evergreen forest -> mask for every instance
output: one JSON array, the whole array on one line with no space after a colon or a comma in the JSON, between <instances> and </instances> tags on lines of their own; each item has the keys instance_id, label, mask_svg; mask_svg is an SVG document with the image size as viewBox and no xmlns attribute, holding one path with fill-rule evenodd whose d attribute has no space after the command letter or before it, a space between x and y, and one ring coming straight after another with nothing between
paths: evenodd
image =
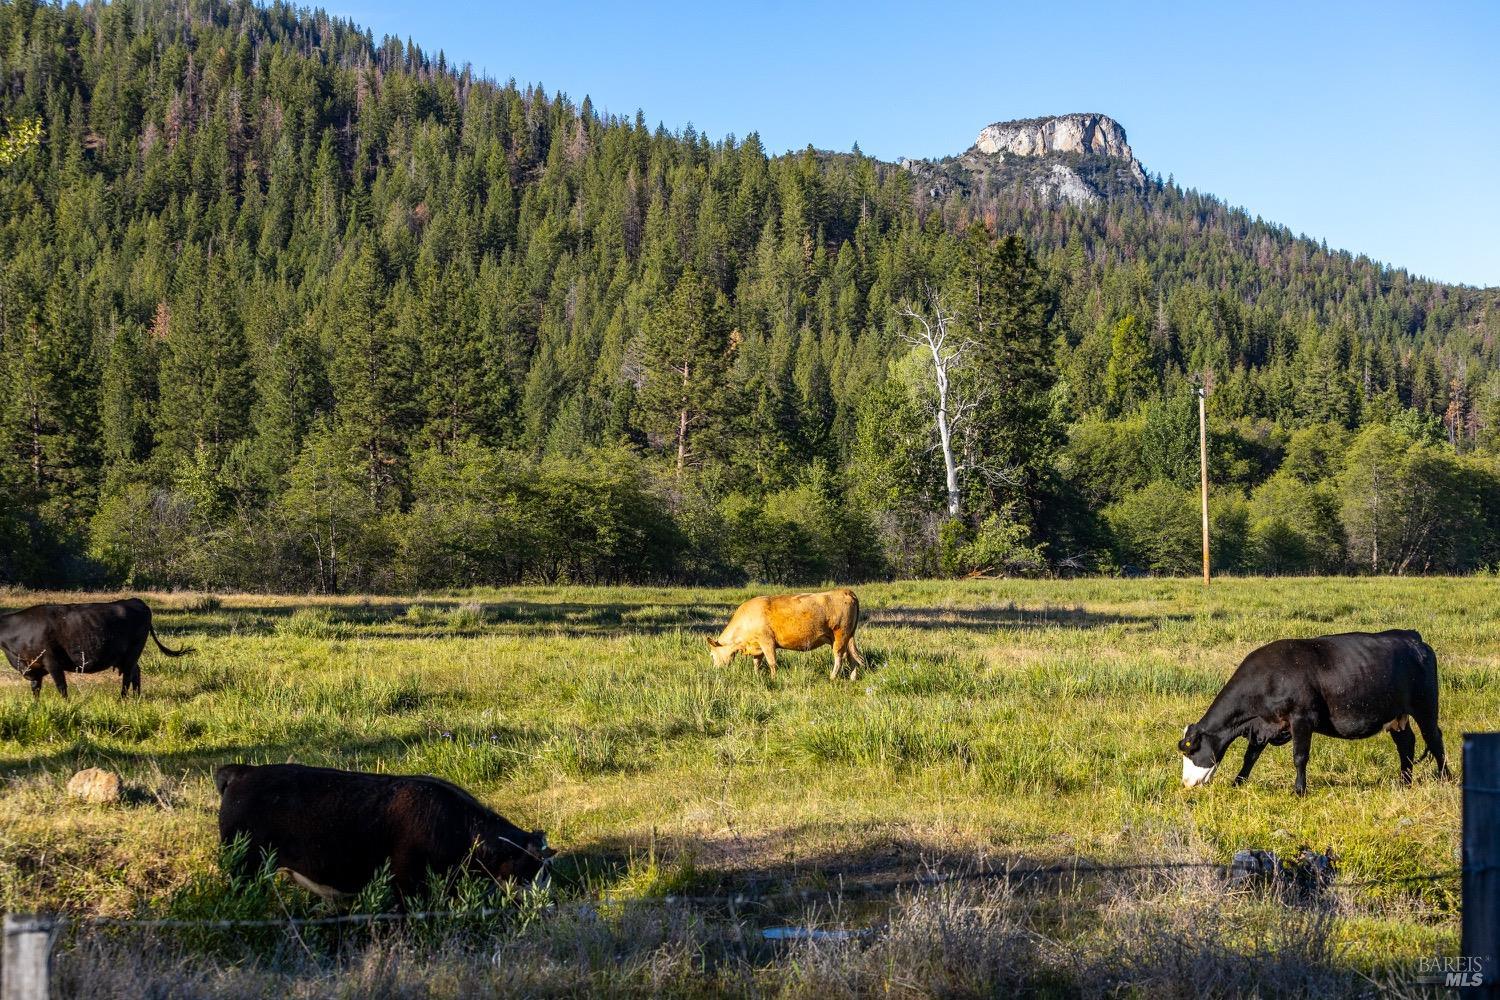
<instances>
[{"instance_id":1,"label":"evergreen forest","mask_svg":"<svg viewBox=\"0 0 1500 1000\"><path fill-rule=\"evenodd\" d=\"M417 46L308 8L216 0L129 0L59 4L0 1L0 132L39 123L38 141L0 164L0 584L340 592L427 589L524 582L763 582L790 585L914 576L1196 572L1199 556L1197 389L1206 387L1215 570L1234 574L1468 573L1500 565L1500 292L1441 283L1312 240L1157 175L1084 205L1048 198L1023 184L932 187L907 167L851 152L766 150L755 133L722 137L611 114L538 84L496 83Z\"/></svg>"}]
</instances>

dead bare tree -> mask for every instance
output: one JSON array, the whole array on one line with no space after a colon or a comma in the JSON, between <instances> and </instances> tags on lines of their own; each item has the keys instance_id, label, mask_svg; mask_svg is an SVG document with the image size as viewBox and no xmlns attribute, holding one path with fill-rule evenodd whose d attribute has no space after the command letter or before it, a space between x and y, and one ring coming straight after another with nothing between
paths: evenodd
<instances>
[{"instance_id":1,"label":"dead bare tree","mask_svg":"<svg viewBox=\"0 0 1500 1000\"><path fill-rule=\"evenodd\" d=\"M970 422L978 402L977 394L967 390L959 376L967 355L973 351L974 343L958 329L958 314L946 304L942 295L928 288L925 292L926 304L924 309L904 301L898 308L898 314L912 322L901 334L905 342L926 352L930 360L934 391L932 402L937 432L937 445L943 456L948 516L959 516L961 502L960 477L967 465L958 455L954 440L967 436Z\"/></svg>"}]
</instances>

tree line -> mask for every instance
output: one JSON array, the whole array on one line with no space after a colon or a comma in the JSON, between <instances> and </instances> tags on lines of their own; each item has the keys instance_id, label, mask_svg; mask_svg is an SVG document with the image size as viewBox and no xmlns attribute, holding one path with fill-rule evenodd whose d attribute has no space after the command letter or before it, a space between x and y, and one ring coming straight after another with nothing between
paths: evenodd
<instances>
[{"instance_id":1,"label":"tree line","mask_svg":"<svg viewBox=\"0 0 1500 1000\"><path fill-rule=\"evenodd\" d=\"M1157 177L1086 206L1054 205L1027 188L980 183L932 189L905 169L852 152L767 153L756 135L718 139L600 112L540 87L501 83L319 11L212 0L123 0L59 6L13 0L0 4L0 117L26 127L0 177L0 582L339 590L433 588L522 581L817 581L928 574L1191 571L1196 559L1194 380L1209 379L1214 521L1220 569L1247 572L1463 572L1493 565L1500 512L1500 400L1495 293L1435 283L1312 242ZM1083 157L1073 164L1087 177L1109 166Z\"/></svg>"}]
</instances>

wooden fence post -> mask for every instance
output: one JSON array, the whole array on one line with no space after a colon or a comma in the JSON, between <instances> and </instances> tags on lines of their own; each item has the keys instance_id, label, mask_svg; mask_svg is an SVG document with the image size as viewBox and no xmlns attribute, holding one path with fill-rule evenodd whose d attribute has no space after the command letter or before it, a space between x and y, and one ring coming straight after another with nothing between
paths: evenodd
<instances>
[{"instance_id":1,"label":"wooden fence post","mask_svg":"<svg viewBox=\"0 0 1500 1000\"><path fill-rule=\"evenodd\" d=\"M6 914L3 923L3 969L0 973L0 1000L50 1000L50 952L54 934L55 924L52 918L40 915L26 915Z\"/></svg>"},{"instance_id":2,"label":"wooden fence post","mask_svg":"<svg viewBox=\"0 0 1500 1000\"><path fill-rule=\"evenodd\" d=\"M1500 890L1500 733L1465 733L1463 739L1462 874L1462 937L1461 954L1466 964L1473 963L1470 972L1481 975L1480 985L1465 994L1500 999ZM1472 985L1475 979L1459 980L1464 985Z\"/></svg>"}]
</instances>

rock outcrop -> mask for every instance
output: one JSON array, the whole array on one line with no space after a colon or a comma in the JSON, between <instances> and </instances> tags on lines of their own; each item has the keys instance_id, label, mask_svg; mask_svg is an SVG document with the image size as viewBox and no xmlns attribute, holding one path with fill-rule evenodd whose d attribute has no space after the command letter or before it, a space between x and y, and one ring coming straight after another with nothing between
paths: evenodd
<instances>
[{"instance_id":1,"label":"rock outcrop","mask_svg":"<svg viewBox=\"0 0 1500 1000\"><path fill-rule=\"evenodd\" d=\"M1126 163L1137 183L1144 183L1145 174L1128 143L1124 128L1107 116L1090 112L995 123L980 131L973 150L992 156L1041 157L1056 153L1106 157Z\"/></svg>"},{"instance_id":2,"label":"rock outcrop","mask_svg":"<svg viewBox=\"0 0 1500 1000\"><path fill-rule=\"evenodd\" d=\"M1030 190L1046 204L1086 207L1111 198L1136 196L1147 186L1148 177L1129 146L1123 126L1103 114L1071 114L1059 116L994 123L981 130L975 144L959 155L930 160L902 158L895 164L912 175L922 196L938 201L962 191L981 195L1003 189Z\"/></svg>"},{"instance_id":3,"label":"rock outcrop","mask_svg":"<svg viewBox=\"0 0 1500 1000\"><path fill-rule=\"evenodd\" d=\"M1062 163L1053 163L1048 176L1033 183L1036 188L1051 197L1079 206L1099 201L1101 197L1074 171Z\"/></svg>"}]
</instances>

